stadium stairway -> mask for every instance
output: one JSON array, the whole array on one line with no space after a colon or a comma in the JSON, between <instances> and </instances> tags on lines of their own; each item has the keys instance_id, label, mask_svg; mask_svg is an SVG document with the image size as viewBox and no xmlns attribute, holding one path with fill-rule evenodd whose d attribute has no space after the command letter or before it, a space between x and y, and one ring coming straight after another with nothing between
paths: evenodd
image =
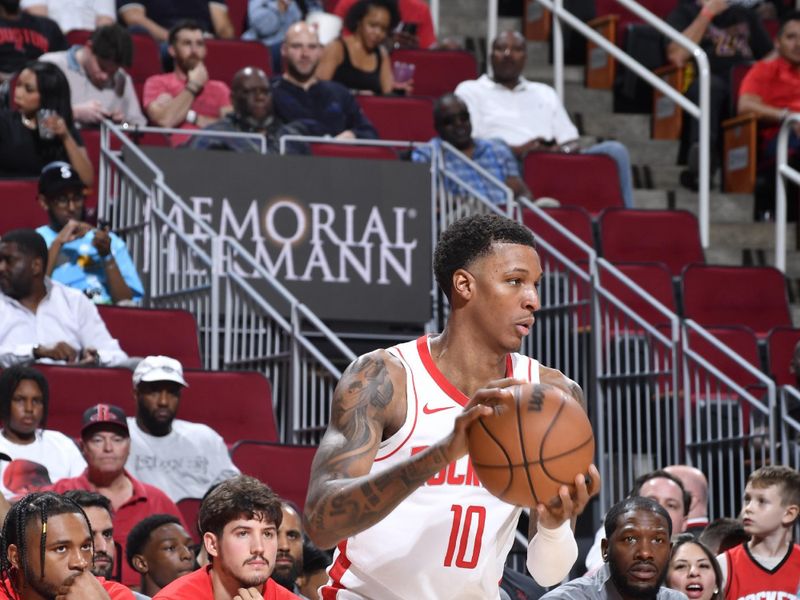
<instances>
[{"instance_id":1,"label":"stadium stairway","mask_svg":"<svg viewBox=\"0 0 800 600\"><path fill-rule=\"evenodd\" d=\"M650 115L613 113L612 91L588 89L583 84L584 74L582 66L565 66L565 98L568 111L581 132L584 140L590 143L597 139L615 139L627 145L631 155L634 171L634 207L649 209L685 209L698 214L697 194L681 187L678 176L684 167L677 165L678 141L650 140ZM710 245L705 252L707 263L714 264L759 266L774 264L775 223L771 222L753 222L753 199L750 195L719 192L720 172L712 180L711 201ZM800 251L796 250L796 227L791 223L787 229L787 274L794 326L800 326ZM549 84L553 83L553 66L548 62L549 50L546 42L528 42L527 78ZM519 22L503 19L500 27L519 27Z\"/></svg>"}]
</instances>

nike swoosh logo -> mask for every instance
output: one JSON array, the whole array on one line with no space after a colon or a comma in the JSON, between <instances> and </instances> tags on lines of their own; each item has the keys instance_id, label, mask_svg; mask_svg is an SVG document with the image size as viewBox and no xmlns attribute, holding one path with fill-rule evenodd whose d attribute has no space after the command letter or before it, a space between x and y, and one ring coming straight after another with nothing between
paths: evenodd
<instances>
[{"instance_id":1,"label":"nike swoosh logo","mask_svg":"<svg viewBox=\"0 0 800 600\"><path fill-rule=\"evenodd\" d=\"M423 406L423 413L427 415L438 413L438 412L450 409L455 408L454 406L447 406L432 408L429 407L427 403Z\"/></svg>"}]
</instances>

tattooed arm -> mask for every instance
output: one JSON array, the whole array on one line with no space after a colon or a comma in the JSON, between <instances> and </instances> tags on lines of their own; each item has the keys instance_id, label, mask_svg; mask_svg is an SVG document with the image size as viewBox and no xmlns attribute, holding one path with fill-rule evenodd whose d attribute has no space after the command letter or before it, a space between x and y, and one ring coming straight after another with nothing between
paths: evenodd
<instances>
[{"instance_id":1,"label":"tattooed arm","mask_svg":"<svg viewBox=\"0 0 800 600\"><path fill-rule=\"evenodd\" d=\"M306 532L315 544L322 548L330 548L340 541L376 524L429 478L466 453L466 430L469 424L480 416L492 414L490 406L478 405L509 392L495 388L480 389L457 419L453 431L428 449L381 473L369 474L381 440L397 431L402 424L406 413L405 370L398 360L385 351L380 350L361 357L349 366L334 392L331 420L313 462L304 518ZM505 381L492 384L505 388Z\"/></svg>"},{"instance_id":2,"label":"tattooed arm","mask_svg":"<svg viewBox=\"0 0 800 600\"><path fill-rule=\"evenodd\" d=\"M579 402L584 409L588 412L584 394L580 386L574 381L566 376L559 370L539 365L539 375L541 383L555 386L569 394Z\"/></svg>"}]
</instances>

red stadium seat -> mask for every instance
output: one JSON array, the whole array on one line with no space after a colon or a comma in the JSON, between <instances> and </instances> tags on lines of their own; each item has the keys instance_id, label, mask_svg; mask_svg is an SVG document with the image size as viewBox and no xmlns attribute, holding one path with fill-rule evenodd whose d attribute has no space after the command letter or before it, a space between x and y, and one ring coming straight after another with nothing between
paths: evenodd
<instances>
[{"instance_id":1,"label":"red stadium seat","mask_svg":"<svg viewBox=\"0 0 800 600\"><path fill-rule=\"evenodd\" d=\"M404 140L426 142L437 135L433 125L432 109L433 103L431 99L426 97L408 97L376 96L358 95L357 100L365 115L377 130L380 138L388 140Z\"/></svg>"},{"instance_id":2,"label":"red stadium seat","mask_svg":"<svg viewBox=\"0 0 800 600\"><path fill-rule=\"evenodd\" d=\"M789 327L778 327L770 331L767 340L767 349L769 373L779 385L792 385L797 387L797 381L800 374L792 373L790 369L790 365L793 358L795 346L800 342L800 329Z\"/></svg>"},{"instance_id":3,"label":"red stadium seat","mask_svg":"<svg viewBox=\"0 0 800 600\"><path fill-rule=\"evenodd\" d=\"M142 34L137 34L132 36L133 44L133 59L131 67L127 69L131 77L135 84L143 84L148 77L161 73L162 69L159 46L150 36Z\"/></svg>"},{"instance_id":4,"label":"red stadium seat","mask_svg":"<svg viewBox=\"0 0 800 600\"><path fill-rule=\"evenodd\" d=\"M132 394L132 373L129 369L115 368L89 368L41 365L35 367L43 372L48 381L50 391L49 412L46 427L60 431L73 438L79 438L83 412L88 408L99 403L118 405L130 416L135 415L135 404Z\"/></svg>"},{"instance_id":5,"label":"red stadium seat","mask_svg":"<svg viewBox=\"0 0 800 600\"><path fill-rule=\"evenodd\" d=\"M190 421L206 423L221 435L229 446L242 439L277 442L278 436L273 411L270 383L263 374L253 371L215 371L185 370L184 374L189 387L183 390L178 414L181 419Z\"/></svg>"},{"instance_id":6,"label":"red stadium seat","mask_svg":"<svg viewBox=\"0 0 800 600\"><path fill-rule=\"evenodd\" d=\"M236 72L245 67L250 66L257 67L265 71L268 76L272 74L270 54L269 49L259 42L251 41L206 39L207 54L205 62L210 78L219 80L229 86Z\"/></svg>"},{"instance_id":7,"label":"red stadium seat","mask_svg":"<svg viewBox=\"0 0 800 600\"><path fill-rule=\"evenodd\" d=\"M234 446L231 453L234 464L244 473L257 478L268 485L280 496L295 503L302 511L305 503L312 461L317 448L313 446L300 446L241 441Z\"/></svg>"},{"instance_id":8,"label":"red stadium seat","mask_svg":"<svg viewBox=\"0 0 800 600\"><path fill-rule=\"evenodd\" d=\"M634 260L638 262L660 262L666 265L673 276L678 277L687 264L705 262L696 217L688 211L680 210L638 210L619 208L610 208L603 211L599 218L599 238L601 253L605 258L613 263Z\"/></svg>"},{"instance_id":9,"label":"red stadium seat","mask_svg":"<svg viewBox=\"0 0 800 600\"><path fill-rule=\"evenodd\" d=\"M108 306L100 306L99 311L112 336L118 339L123 350L131 356L164 355L174 358L181 362L184 368L202 368L198 340L197 325L193 315L186 310L149 309Z\"/></svg>"},{"instance_id":10,"label":"red stadium seat","mask_svg":"<svg viewBox=\"0 0 800 600\"><path fill-rule=\"evenodd\" d=\"M607 207L624 207L616 165L610 157L604 155L572 154L538 152L528 154L523 161L523 177L527 185L536 198L551 197L568 206L581 206L594 215Z\"/></svg>"},{"instance_id":11,"label":"red stadium seat","mask_svg":"<svg viewBox=\"0 0 800 600\"><path fill-rule=\"evenodd\" d=\"M388 147L350 145L338 144L315 143L311 145L311 153L315 156L321 156L345 158L373 159L384 160L397 160L398 157L394 150Z\"/></svg>"},{"instance_id":12,"label":"red stadium seat","mask_svg":"<svg viewBox=\"0 0 800 600\"><path fill-rule=\"evenodd\" d=\"M785 276L778 270L771 267L747 267L695 265L685 267L682 277L682 294L684 306L684 316L694 320L706 327L737 325L749 327L762 339L773 327L792 325L787 294Z\"/></svg>"},{"instance_id":13,"label":"red stadium seat","mask_svg":"<svg viewBox=\"0 0 800 600\"><path fill-rule=\"evenodd\" d=\"M0 180L0 205L2 209L2 218L0 218L0 235L8 231L19 228L36 228L49 222L47 212L42 208L37 199L38 193L38 179L28 179L10 180Z\"/></svg>"},{"instance_id":14,"label":"red stadium seat","mask_svg":"<svg viewBox=\"0 0 800 600\"><path fill-rule=\"evenodd\" d=\"M401 62L415 64L415 72L413 77L414 95L438 97L446 93L454 91L457 85L463 81L475 79L478 74L475 58L471 53L463 51L428 50L420 49L401 49L392 52L391 56L392 62Z\"/></svg>"},{"instance_id":15,"label":"red stadium seat","mask_svg":"<svg viewBox=\"0 0 800 600\"><path fill-rule=\"evenodd\" d=\"M578 246L532 211L526 210L523 215L524 224L531 229L536 237L544 240L553 246L567 258L574 261L586 261L587 255ZM591 217L587 211L580 207L545 208L545 212L591 248L595 248ZM545 260L548 252L540 246L539 251L541 260Z\"/></svg>"},{"instance_id":16,"label":"red stadium seat","mask_svg":"<svg viewBox=\"0 0 800 600\"><path fill-rule=\"evenodd\" d=\"M228 8L228 14L234 28L236 38L240 38L246 27L248 12L248 0L227 0L226 4Z\"/></svg>"},{"instance_id":17,"label":"red stadium seat","mask_svg":"<svg viewBox=\"0 0 800 600\"><path fill-rule=\"evenodd\" d=\"M677 309L671 273L663 263L618 263L613 265L673 313L677 313ZM601 270L600 276L603 287L636 313L646 322L655 326L669 324L669 318L609 272Z\"/></svg>"},{"instance_id":18,"label":"red stadium seat","mask_svg":"<svg viewBox=\"0 0 800 600\"><path fill-rule=\"evenodd\" d=\"M690 331L688 342L691 348L712 364L735 383L745 388L757 386L759 382L756 377L695 332ZM759 355L757 337L750 328L742 326L710 327L706 330L759 371L763 369ZM690 369L690 380L693 379L693 373L694 369Z\"/></svg>"},{"instance_id":19,"label":"red stadium seat","mask_svg":"<svg viewBox=\"0 0 800 600\"><path fill-rule=\"evenodd\" d=\"M82 30L74 29L65 34L65 36L67 41L70 46L77 45L85 45L90 38L92 34L92 30Z\"/></svg>"},{"instance_id":20,"label":"red stadium seat","mask_svg":"<svg viewBox=\"0 0 800 600\"><path fill-rule=\"evenodd\" d=\"M202 500L195 498L184 498L175 503L181 513L182 517L188 528L187 532L192 538L195 544L201 543L201 539L198 528L198 518L199 510Z\"/></svg>"}]
</instances>

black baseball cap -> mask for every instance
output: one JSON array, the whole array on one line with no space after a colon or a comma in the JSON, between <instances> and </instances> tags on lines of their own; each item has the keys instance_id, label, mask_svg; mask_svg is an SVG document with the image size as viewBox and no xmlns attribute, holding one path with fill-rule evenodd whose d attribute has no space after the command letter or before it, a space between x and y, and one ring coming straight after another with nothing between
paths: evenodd
<instances>
[{"instance_id":1,"label":"black baseball cap","mask_svg":"<svg viewBox=\"0 0 800 600\"><path fill-rule=\"evenodd\" d=\"M87 409L83 415L82 421L81 436L85 435L88 429L102 425L111 425L120 428L127 437L129 432L126 415L122 409L116 406L108 404L97 404Z\"/></svg>"},{"instance_id":2,"label":"black baseball cap","mask_svg":"<svg viewBox=\"0 0 800 600\"><path fill-rule=\"evenodd\" d=\"M39 177L39 192L47 197L51 197L68 190L82 189L86 187L80 177L75 170L69 163L62 161L54 161L44 166Z\"/></svg>"}]
</instances>

